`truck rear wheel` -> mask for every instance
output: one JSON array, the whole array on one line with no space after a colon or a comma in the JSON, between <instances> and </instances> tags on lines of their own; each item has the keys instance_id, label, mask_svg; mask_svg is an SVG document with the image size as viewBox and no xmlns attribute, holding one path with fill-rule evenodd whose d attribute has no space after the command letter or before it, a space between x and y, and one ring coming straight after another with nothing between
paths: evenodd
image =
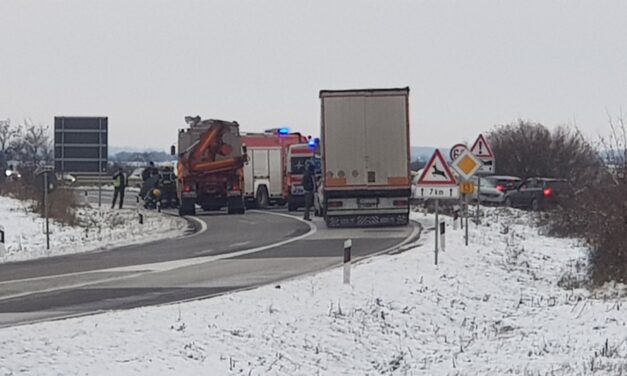
<instances>
[{"instance_id":1,"label":"truck rear wheel","mask_svg":"<svg viewBox=\"0 0 627 376\"><path fill-rule=\"evenodd\" d=\"M291 196L289 196L288 199L287 204L287 208L289 212L292 212L297 210L298 208L295 203Z\"/></svg>"},{"instance_id":2,"label":"truck rear wheel","mask_svg":"<svg viewBox=\"0 0 627 376\"><path fill-rule=\"evenodd\" d=\"M191 215L195 215L195 200L193 199L182 199L180 204L179 207L179 214L180 216Z\"/></svg>"},{"instance_id":3,"label":"truck rear wheel","mask_svg":"<svg viewBox=\"0 0 627 376\"><path fill-rule=\"evenodd\" d=\"M245 205L243 199L240 197L233 197L228 199L227 213L230 214L244 214L245 212Z\"/></svg>"},{"instance_id":4,"label":"truck rear wheel","mask_svg":"<svg viewBox=\"0 0 627 376\"><path fill-rule=\"evenodd\" d=\"M269 197L268 192L265 186L260 186L257 191L256 198L257 207L260 209L267 209L269 202Z\"/></svg>"}]
</instances>

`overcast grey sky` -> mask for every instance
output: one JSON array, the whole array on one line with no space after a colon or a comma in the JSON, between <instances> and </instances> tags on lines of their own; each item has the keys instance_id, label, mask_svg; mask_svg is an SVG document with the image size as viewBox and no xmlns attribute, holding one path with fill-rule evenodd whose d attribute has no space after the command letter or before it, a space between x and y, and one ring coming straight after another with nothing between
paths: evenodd
<instances>
[{"instance_id":1,"label":"overcast grey sky","mask_svg":"<svg viewBox=\"0 0 627 376\"><path fill-rule=\"evenodd\" d=\"M338 1L52 1L0 0L0 117L17 122L26 117L50 125L55 115L102 115L110 117L110 145L166 148L176 140L176 130L184 125L183 116L192 115L238 121L243 130L255 131L284 125L311 135L319 134L319 90L409 86L413 145L449 146L460 141L472 142L479 132L522 117L552 126L575 123L588 135L606 132L608 111L616 116L627 103L627 1Z\"/></svg>"}]
</instances>

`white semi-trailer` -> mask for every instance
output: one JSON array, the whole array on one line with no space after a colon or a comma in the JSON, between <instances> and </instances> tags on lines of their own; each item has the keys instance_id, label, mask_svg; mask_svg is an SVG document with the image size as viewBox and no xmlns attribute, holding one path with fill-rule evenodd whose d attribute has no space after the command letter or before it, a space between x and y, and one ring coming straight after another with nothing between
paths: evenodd
<instances>
[{"instance_id":1,"label":"white semi-trailer","mask_svg":"<svg viewBox=\"0 0 627 376\"><path fill-rule=\"evenodd\" d=\"M400 89L376 89L332 91L324 90L320 92L321 104L321 133L323 181L322 188L319 192L323 213L327 227L383 225L406 225L409 220L409 197L411 192L408 101L409 87Z\"/></svg>"}]
</instances>

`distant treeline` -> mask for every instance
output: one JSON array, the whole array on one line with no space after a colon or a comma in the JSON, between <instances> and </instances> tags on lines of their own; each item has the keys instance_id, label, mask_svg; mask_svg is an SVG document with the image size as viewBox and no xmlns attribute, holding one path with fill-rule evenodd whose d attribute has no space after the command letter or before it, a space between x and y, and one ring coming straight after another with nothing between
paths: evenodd
<instances>
[{"instance_id":1,"label":"distant treeline","mask_svg":"<svg viewBox=\"0 0 627 376\"><path fill-rule=\"evenodd\" d=\"M124 162L146 162L146 163L151 161L156 162L164 162L172 160L172 157L168 153L161 151L132 152L121 151L109 157L110 161L123 163Z\"/></svg>"}]
</instances>

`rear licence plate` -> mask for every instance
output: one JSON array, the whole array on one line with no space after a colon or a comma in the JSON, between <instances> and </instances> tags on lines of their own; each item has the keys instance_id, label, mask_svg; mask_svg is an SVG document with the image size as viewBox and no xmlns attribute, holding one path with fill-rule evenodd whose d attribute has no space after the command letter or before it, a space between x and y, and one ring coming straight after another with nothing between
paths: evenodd
<instances>
[{"instance_id":1,"label":"rear licence plate","mask_svg":"<svg viewBox=\"0 0 627 376\"><path fill-rule=\"evenodd\" d=\"M369 208L374 207L378 205L378 199L374 198L362 198L357 200L358 206L361 208Z\"/></svg>"}]
</instances>

